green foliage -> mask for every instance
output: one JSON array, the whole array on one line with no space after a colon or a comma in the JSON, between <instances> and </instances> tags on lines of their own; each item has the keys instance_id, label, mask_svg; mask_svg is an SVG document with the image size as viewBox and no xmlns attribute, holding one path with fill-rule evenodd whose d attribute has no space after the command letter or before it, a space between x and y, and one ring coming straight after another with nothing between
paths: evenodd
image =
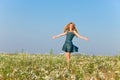
<instances>
[{"instance_id":1,"label":"green foliage","mask_svg":"<svg viewBox=\"0 0 120 80\"><path fill-rule=\"evenodd\" d=\"M67 68L67 64L66 61L65 56L58 55L54 55L52 54L52 57L51 55L33 54L27 54L23 53L21 54L0 54L0 80L119 80L120 78L120 61L120 56L87 56L83 55L71 56L71 58L70 69ZM52 52L52 48L50 53L54 53Z\"/></svg>"}]
</instances>

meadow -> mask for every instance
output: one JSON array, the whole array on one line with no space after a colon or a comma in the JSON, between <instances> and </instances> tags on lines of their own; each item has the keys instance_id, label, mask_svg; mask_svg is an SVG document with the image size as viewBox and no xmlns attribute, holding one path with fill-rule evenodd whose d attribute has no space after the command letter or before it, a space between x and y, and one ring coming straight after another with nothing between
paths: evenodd
<instances>
[{"instance_id":1,"label":"meadow","mask_svg":"<svg viewBox=\"0 0 120 80\"><path fill-rule=\"evenodd\" d=\"M78 55L72 55L71 58L70 68L68 69L65 57L64 55L43 54L29 54L25 53L13 54L2 54L1 52L0 57L0 80L120 80L120 57L119 55L115 56L102 56Z\"/></svg>"}]
</instances>

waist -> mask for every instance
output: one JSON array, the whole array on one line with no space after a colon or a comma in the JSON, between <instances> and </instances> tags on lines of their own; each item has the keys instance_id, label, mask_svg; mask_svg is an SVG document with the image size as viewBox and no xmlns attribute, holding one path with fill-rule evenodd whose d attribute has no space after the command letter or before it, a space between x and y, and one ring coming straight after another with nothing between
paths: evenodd
<instances>
[{"instance_id":1,"label":"waist","mask_svg":"<svg viewBox=\"0 0 120 80\"><path fill-rule=\"evenodd\" d=\"M64 42L72 42L72 40L67 40Z\"/></svg>"}]
</instances>

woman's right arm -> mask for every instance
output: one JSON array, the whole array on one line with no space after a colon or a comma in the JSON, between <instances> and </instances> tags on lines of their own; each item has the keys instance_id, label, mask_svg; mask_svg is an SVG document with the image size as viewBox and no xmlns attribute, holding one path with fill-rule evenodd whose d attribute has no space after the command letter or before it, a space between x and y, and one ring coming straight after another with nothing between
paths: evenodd
<instances>
[{"instance_id":1,"label":"woman's right arm","mask_svg":"<svg viewBox=\"0 0 120 80\"><path fill-rule=\"evenodd\" d=\"M62 33L58 35L51 37L54 39L58 38L67 34L67 32L63 32L65 33Z\"/></svg>"}]
</instances>

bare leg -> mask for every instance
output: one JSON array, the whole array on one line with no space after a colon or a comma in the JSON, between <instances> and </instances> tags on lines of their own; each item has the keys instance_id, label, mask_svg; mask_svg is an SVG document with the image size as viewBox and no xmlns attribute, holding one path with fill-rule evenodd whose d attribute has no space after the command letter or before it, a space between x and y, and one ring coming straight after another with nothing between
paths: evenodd
<instances>
[{"instance_id":1,"label":"bare leg","mask_svg":"<svg viewBox=\"0 0 120 80\"><path fill-rule=\"evenodd\" d=\"M66 59L68 66L69 69L70 65L70 52L66 52L65 55L66 55Z\"/></svg>"}]
</instances>

